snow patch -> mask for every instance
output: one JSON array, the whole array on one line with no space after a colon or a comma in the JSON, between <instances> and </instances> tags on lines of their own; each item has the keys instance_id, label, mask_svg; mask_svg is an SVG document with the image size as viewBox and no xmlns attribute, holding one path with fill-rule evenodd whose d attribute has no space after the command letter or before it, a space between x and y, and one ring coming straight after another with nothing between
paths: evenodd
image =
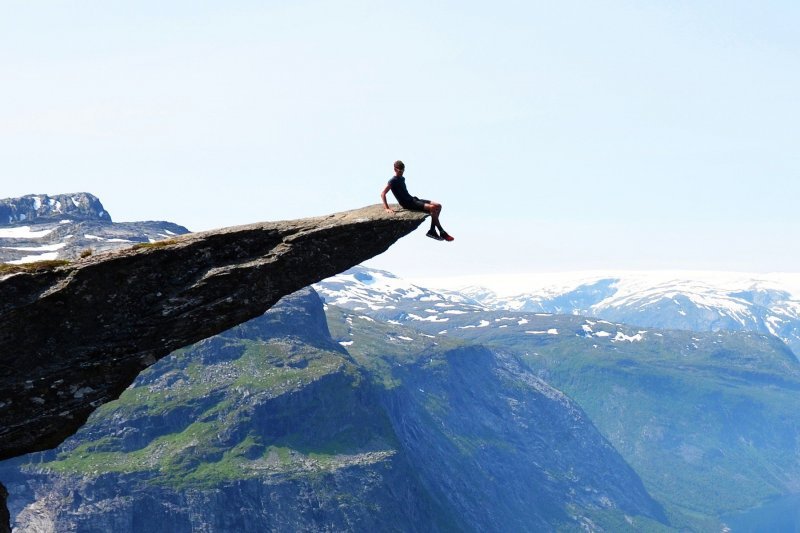
<instances>
[{"instance_id":1,"label":"snow patch","mask_svg":"<svg viewBox=\"0 0 800 533\"><path fill-rule=\"evenodd\" d=\"M14 250L21 251L46 252L50 252L59 250L65 247L68 243L60 243L56 244L44 245L36 247L4 247L4 249Z\"/></svg>"},{"instance_id":2,"label":"snow patch","mask_svg":"<svg viewBox=\"0 0 800 533\"><path fill-rule=\"evenodd\" d=\"M458 328L461 329L480 328L487 327L490 323L490 322L486 320L481 320L479 324L475 325L472 325L462 326Z\"/></svg>"},{"instance_id":3,"label":"snow patch","mask_svg":"<svg viewBox=\"0 0 800 533\"><path fill-rule=\"evenodd\" d=\"M32 231L30 226L20 226L22 227L4 228L0 228L0 238L30 239L36 239L44 237L48 235L54 231L54 229L36 231Z\"/></svg>"},{"instance_id":4,"label":"snow patch","mask_svg":"<svg viewBox=\"0 0 800 533\"><path fill-rule=\"evenodd\" d=\"M413 320L421 321L438 322L446 322L450 319L446 317L441 319L434 316L422 317L413 313L409 313L408 316Z\"/></svg>"},{"instance_id":5,"label":"snow patch","mask_svg":"<svg viewBox=\"0 0 800 533\"><path fill-rule=\"evenodd\" d=\"M31 263L40 261L53 260L57 259L58 255L58 252L49 252L44 254L36 255L32 255L26 256L20 259L7 262L10 264L20 264Z\"/></svg>"},{"instance_id":6,"label":"snow patch","mask_svg":"<svg viewBox=\"0 0 800 533\"><path fill-rule=\"evenodd\" d=\"M641 331L636 334L632 336L629 336L619 331L618 331L614 337L613 341L623 341L636 342L644 340L644 334L647 331Z\"/></svg>"}]
</instances>

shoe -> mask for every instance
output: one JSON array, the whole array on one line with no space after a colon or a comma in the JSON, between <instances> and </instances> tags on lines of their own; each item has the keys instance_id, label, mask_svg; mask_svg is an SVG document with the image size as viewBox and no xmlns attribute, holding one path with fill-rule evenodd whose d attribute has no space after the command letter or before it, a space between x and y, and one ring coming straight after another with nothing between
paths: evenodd
<instances>
[{"instance_id":1,"label":"shoe","mask_svg":"<svg viewBox=\"0 0 800 533\"><path fill-rule=\"evenodd\" d=\"M443 240L443 238L437 233L435 229L430 229L426 234L426 236L439 241Z\"/></svg>"},{"instance_id":2,"label":"shoe","mask_svg":"<svg viewBox=\"0 0 800 533\"><path fill-rule=\"evenodd\" d=\"M454 240L454 238L447 233L445 232L441 232L440 236L442 240L444 240L449 242Z\"/></svg>"}]
</instances>

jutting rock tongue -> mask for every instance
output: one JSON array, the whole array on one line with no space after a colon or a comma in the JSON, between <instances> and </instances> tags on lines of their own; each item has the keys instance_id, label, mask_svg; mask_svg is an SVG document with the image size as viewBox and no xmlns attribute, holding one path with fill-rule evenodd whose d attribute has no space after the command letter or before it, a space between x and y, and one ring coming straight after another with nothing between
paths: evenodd
<instances>
[{"instance_id":1,"label":"jutting rock tongue","mask_svg":"<svg viewBox=\"0 0 800 533\"><path fill-rule=\"evenodd\" d=\"M176 349L224 331L262 314L283 296L349 268L379 254L421 224L426 214L414 212L387 213L379 204L352 211L301 220L261 223L180 236L169 240L96 255L48 271L15 274L0 280L0 433L0 460L55 447L77 430L97 407L118 397L140 371Z\"/></svg>"},{"instance_id":2,"label":"jutting rock tongue","mask_svg":"<svg viewBox=\"0 0 800 533\"><path fill-rule=\"evenodd\" d=\"M0 224L28 223L34 221L63 219L68 218L74 220L98 220L111 222L111 217L105 209L98 198L88 193L82 193L64 194L51 196L45 195L28 195L17 198L0 199Z\"/></svg>"}]
</instances>

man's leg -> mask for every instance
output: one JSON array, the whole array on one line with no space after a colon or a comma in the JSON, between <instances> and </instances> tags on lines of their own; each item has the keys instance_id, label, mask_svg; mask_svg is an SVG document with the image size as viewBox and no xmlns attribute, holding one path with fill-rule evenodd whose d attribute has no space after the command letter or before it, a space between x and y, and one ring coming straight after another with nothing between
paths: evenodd
<instances>
[{"instance_id":1,"label":"man's leg","mask_svg":"<svg viewBox=\"0 0 800 533\"><path fill-rule=\"evenodd\" d=\"M430 214L431 218L431 230L437 228L441 231L444 231L439 221L439 215L441 211L441 205L435 202L431 202L424 205L424 209Z\"/></svg>"},{"instance_id":2,"label":"man's leg","mask_svg":"<svg viewBox=\"0 0 800 533\"><path fill-rule=\"evenodd\" d=\"M429 231L434 231L435 228L438 228L440 234L444 239L449 241L454 240L447 233L442 226L440 222L440 215L442 208L441 204L434 202L426 203L424 207L431 217L431 230Z\"/></svg>"}]
</instances>

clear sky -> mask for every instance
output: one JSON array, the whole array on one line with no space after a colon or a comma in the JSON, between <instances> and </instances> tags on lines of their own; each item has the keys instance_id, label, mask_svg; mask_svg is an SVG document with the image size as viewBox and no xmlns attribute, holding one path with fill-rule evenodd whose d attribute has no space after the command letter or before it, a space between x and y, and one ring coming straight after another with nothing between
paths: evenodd
<instances>
[{"instance_id":1,"label":"clear sky","mask_svg":"<svg viewBox=\"0 0 800 533\"><path fill-rule=\"evenodd\" d=\"M319 215L376 203L397 158L404 159L410 192L444 203L443 222L456 242L439 244L415 232L368 265L406 276L419 276L601 269L705 269L747 271L797 271L800 263L798 204L800 197L800 3L795 1L682 0L592 1L245 1L72 1L0 0L0 197L85 191L98 195L115 220L170 220L196 230L260 221Z\"/></svg>"}]
</instances>

